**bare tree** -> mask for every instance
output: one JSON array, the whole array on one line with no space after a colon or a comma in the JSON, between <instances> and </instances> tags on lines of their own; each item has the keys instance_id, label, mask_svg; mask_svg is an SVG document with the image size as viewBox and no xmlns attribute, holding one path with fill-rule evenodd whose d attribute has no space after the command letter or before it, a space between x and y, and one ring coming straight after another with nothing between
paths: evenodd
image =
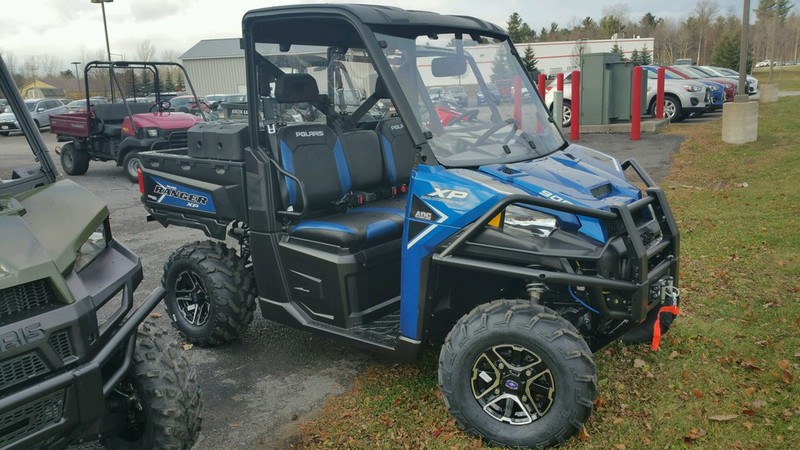
<instances>
[{"instance_id":1,"label":"bare tree","mask_svg":"<svg viewBox=\"0 0 800 450\"><path fill-rule=\"evenodd\" d=\"M154 57L156 52L156 48L149 39L138 42L137 45L137 56L140 61L151 61Z\"/></svg>"},{"instance_id":2,"label":"bare tree","mask_svg":"<svg viewBox=\"0 0 800 450\"><path fill-rule=\"evenodd\" d=\"M712 21L717 15L720 8L716 0L700 0L695 6L693 10L694 15L693 17L696 21L696 30L698 42L697 43L697 56L695 61L698 65L705 61L704 56L707 45L706 38Z\"/></svg>"}]
</instances>

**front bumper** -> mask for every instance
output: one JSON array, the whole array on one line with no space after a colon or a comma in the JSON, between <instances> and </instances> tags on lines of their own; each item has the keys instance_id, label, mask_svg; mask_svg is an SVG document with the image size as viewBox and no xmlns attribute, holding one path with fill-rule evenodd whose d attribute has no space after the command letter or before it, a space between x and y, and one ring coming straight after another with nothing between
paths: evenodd
<instances>
[{"instance_id":1,"label":"front bumper","mask_svg":"<svg viewBox=\"0 0 800 450\"><path fill-rule=\"evenodd\" d=\"M0 335L7 336L19 330L34 330L16 341L19 345L2 352L3 364L20 360L36 360L39 370L6 386L0 400L0 423L4 427L0 437L0 449L58 448L82 438L93 438L102 432L102 419L106 412L105 399L128 370L133 354L136 329L163 297L164 291L160 288L151 293L141 306L133 311L133 292L142 280L142 267L139 258L122 244L112 241L108 248L80 273L72 272L64 278L75 300L73 303L60 305L0 328Z\"/></svg>"},{"instance_id":2,"label":"front bumper","mask_svg":"<svg viewBox=\"0 0 800 450\"><path fill-rule=\"evenodd\" d=\"M0 122L0 131L4 132L15 131L19 131L20 129L18 123L10 122Z\"/></svg>"},{"instance_id":3,"label":"front bumper","mask_svg":"<svg viewBox=\"0 0 800 450\"><path fill-rule=\"evenodd\" d=\"M658 294L664 281L668 279L674 288L678 288L679 256L679 230L664 193L635 160L627 160L622 165L622 170L632 168L647 186L646 197L626 205L614 205L610 207L611 211L598 210L525 195L509 195L501 200L456 238L444 246L432 258L436 264L492 273L509 277L562 286L583 286L596 294L592 305L607 319L626 320L637 323L644 321L649 311L662 304ZM516 265L505 262L494 262L484 259L461 255L459 250L473 244L472 239L485 230L490 221L511 204L527 204L600 220L606 223L610 230L615 228L614 239L592 258L601 261L610 255L612 264L626 268L623 275L618 275L623 271L611 271L609 276L583 274ZM637 224L633 216L647 207L652 208L653 218L661 234L660 240L645 240L644 229ZM603 292L618 293L626 307L617 310L605 302ZM538 252L535 256L557 260L567 255ZM619 246L612 250L612 241Z\"/></svg>"}]
</instances>

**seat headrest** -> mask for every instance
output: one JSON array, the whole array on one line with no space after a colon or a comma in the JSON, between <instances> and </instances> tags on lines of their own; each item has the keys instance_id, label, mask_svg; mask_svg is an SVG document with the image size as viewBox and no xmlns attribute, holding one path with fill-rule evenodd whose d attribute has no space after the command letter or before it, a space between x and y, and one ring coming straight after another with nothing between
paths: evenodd
<instances>
[{"instance_id":1,"label":"seat headrest","mask_svg":"<svg viewBox=\"0 0 800 450\"><path fill-rule=\"evenodd\" d=\"M377 77L375 84L375 88L374 92L376 97L379 99L389 99L390 95L388 90L386 86L381 77Z\"/></svg>"},{"instance_id":2,"label":"seat headrest","mask_svg":"<svg viewBox=\"0 0 800 450\"><path fill-rule=\"evenodd\" d=\"M310 74L302 73L296 73L294 74L285 74L277 78L275 85L275 98L278 103L290 103L313 102L319 100L319 90L316 81Z\"/></svg>"}]
</instances>

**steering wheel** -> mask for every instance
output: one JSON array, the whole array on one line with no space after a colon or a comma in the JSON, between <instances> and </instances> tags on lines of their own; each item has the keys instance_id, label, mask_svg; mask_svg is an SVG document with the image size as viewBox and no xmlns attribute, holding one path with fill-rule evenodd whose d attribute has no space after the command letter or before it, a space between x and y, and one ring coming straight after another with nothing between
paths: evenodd
<instances>
[{"instance_id":1,"label":"steering wheel","mask_svg":"<svg viewBox=\"0 0 800 450\"><path fill-rule=\"evenodd\" d=\"M154 109L156 109L156 107L159 112L168 111L171 105L169 101L161 101L163 102L158 102L153 104L149 109L150 112L154 112Z\"/></svg>"},{"instance_id":2,"label":"steering wheel","mask_svg":"<svg viewBox=\"0 0 800 450\"><path fill-rule=\"evenodd\" d=\"M489 137L493 135L498 131L503 128L509 125L512 125L512 129L509 134L507 139L505 141L507 142L513 134L517 131L518 127L516 121L513 119L507 119L504 121L498 122L491 127L482 135L474 142L473 146L477 147L485 144Z\"/></svg>"}]
</instances>

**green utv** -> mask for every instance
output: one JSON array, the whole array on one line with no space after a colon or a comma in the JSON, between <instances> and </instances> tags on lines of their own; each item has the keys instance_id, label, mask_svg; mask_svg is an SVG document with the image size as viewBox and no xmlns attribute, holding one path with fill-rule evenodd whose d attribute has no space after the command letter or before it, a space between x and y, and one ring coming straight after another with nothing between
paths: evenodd
<instances>
[{"instance_id":1,"label":"green utv","mask_svg":"<svg viewBox=\"0 0 800 450\"><path fill-rule=\"evenodd\" d=\"M0 183L0 449L58 449L76 443L99 439L108 449L189 449L194 443L200 430L202 403L195 372L176 343L162 330L144 320L163 297L165 291L159 287L135 310L132 295L144 276L140 259L111 235L108 208L99 198L72 181L61 179L41 137L29 114L19 116L20 126L39 164L17 169L2 168ZM4 61L0 57L0 89L16 112L26 110ZM7 146L2 157L8 162Z\"/></svg>"}]
</instances>

